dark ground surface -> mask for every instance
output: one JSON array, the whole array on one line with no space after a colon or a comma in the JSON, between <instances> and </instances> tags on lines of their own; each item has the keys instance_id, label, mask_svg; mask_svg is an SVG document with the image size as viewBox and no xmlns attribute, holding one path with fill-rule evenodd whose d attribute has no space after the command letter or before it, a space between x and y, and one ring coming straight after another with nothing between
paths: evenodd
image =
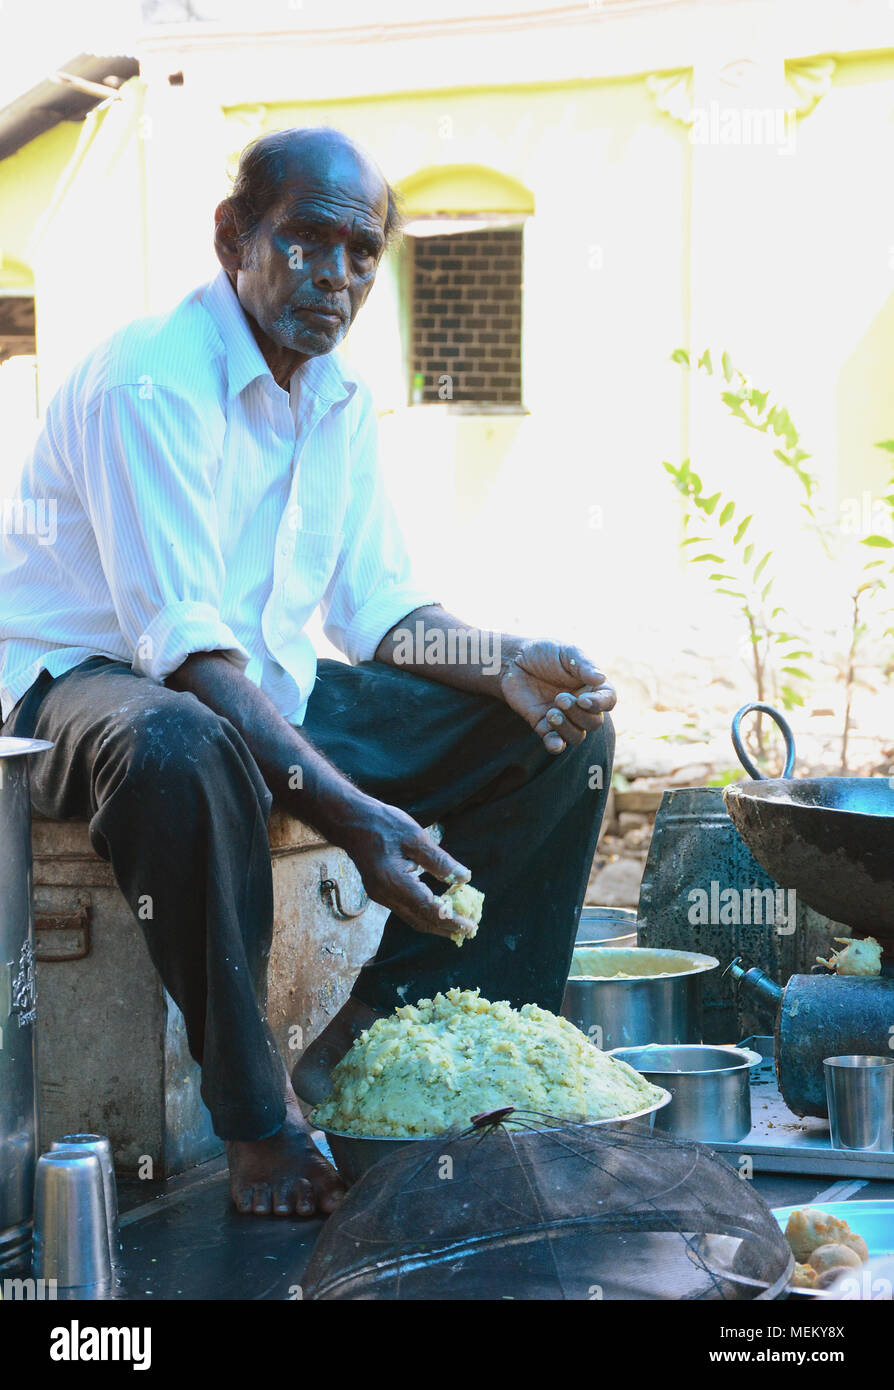
<instances>
[{"instance_id":1,"label":"dark ground surface","mask_svg":"<svg viewBox=\"0 0 894 1390\"><path fill-rule=\"evenodd\" d=\"M295 1298L323 1222L240 1216L230 1205L224 1161L218 1158L168 1182L119 1181L120 1228L123 1270L114 1297L132 1300L285 1300ZM822 1194L825 1201L894 1199L894 1182L872 1181L859 1186L844 1179L758 1173L752 1180L755 1188L772 1208L810 1202Z\"/></svg>"}]
</instances>

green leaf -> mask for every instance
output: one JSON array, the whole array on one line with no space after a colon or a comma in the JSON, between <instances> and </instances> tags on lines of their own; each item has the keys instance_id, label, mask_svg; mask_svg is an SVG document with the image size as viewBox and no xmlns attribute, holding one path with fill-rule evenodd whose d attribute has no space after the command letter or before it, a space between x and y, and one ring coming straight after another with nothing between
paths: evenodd
<instances>
[{"instance_id":1,"label":"green leaf","mask_svg":"<svg viewBox=\"0 0 894 1390\"><path fill-rule=\"evenodd\" d=\"M790 709L796 706L804 706L804 697L797 692L791 687L787 685L783 685L781 689L782 700L784 708Z\"/></svg>"},{"instance_id":2,"label":"green leaf","mask_svg":"<svg viewBox=\"0 0 894 1390\"><path fill-rule=\"evenodd\" d=\"M738 544L742 538L748 526L753 518L753 514L748 514L740 523L734 535L734 544Z\"/></svg>"},{"instance_id":3,"label":"green leaf","mask_svg":"<svg viewBox=\"0 0 894 1390\"><path fill-rule=\"evenodd\" d=\"M672 464L666 461L662 461L662 465L671 476L675 478L679 476L679 469Z\"/></svg>"},{"instance_id":4,"label":"green leaf","mask_svg":"<svg viewBox=\"0 0 894 1390\"><path fill-rule=\"evenodd\" d=\"M735 504L732 502L728 502L720 514L718 519L721 526L726 525L735 513Z\"/></svg>"},{"instance_id":5,"label":"green leaf","mask_svg":"<svg viewBox=\"0 0 894 1390\"><path fill-rule=\"evenodd\" d=\"M743 559L745 564L749 563L754 552L754 544L750 543L745 549L743 553Z\"/></svg>"},{"instance_id":6,"label":"green leaf","mask_svg":"<svg viewBox=\"0 0 894 1390\"><path fill-rule=\"evenodd\" d=\"M755 568L753 575L753 582L756 583L772 555L773 551L768 551Z\"/></svg>"},{"instance_id":7,"label":"green leaf","mask_svg":"<svg viewBox=\"0 0 894 1390\"><path fill-rule=\"evenodd\" d=\"M713 553L706 553L693 558L693 563L704 562L710 562L722 564L725 562L723 557Z\"/></svg>"},{"instance_id":8,"label":"green leaf","mask_svg":"<svg viewBox=\"0 0 894 1390\"><path fill-rule=\"evenodd\" d=\"M721 361L723 374L727 382L731 382L734 374L734 369L730 355L727 351L723 351Z\"/></svg>"},{"instance_id":9,"label":"green leaf","mask_svg":"<svg viewBox=\"0 0 894 1390\"><path fill-rule=\"evenodd\" d=\"M717 588L716 592L729 595L745 601L747 600L747 596L743 593L739 591L735 591L724 588Z\"/></svg>"},{"instance_id":10,"label":"green leaf","mask_svg":"<svg viewBox=\"0 0 894 1390\"><path fill-rule=\"evenodd\" d=\"M735 582L737 577L736 576L718 572L710 574L708 579L712 582L728 581Z\"/></svg>"},{"instance_id":11,"label":"green leaf","mask_svg":"<svg viewBox=\"0 0 894 1390\"><path fill-rule=\"evenodd\" d=\"M875 442L875 447L894 453L894 439L879 441Z\"/></svg>"},{"instance_id":12,"label":"green leaf","mask_svg":"<svg viewBox=\"0 0 894 1390\"><path fill-rule=\"evenodd\" d=\"M771 578L763 588L761 592L761 601L765 602L768 595L775 581Z\"/></svg>"},{"instance_id":13,"label":"green leaf","mask_svg":"<svg viewBox=\"0 0 894 1390\"><path fill-rule=\"evenodd\" d=\"M704 368L709 375L713 374L713 369L711 357L709 349L705 349L697 364L698 368Z\"/></svg>"},{"instance_id":14,"label":"green leaf","mask_svg":"<svg viewBox=\"0 0 894 1390\"><path fill-rule=\"evenodd\" d=\"M768 392L761 392L753 388L749 397L751 402L757 409L759 413L763 413L766 406L769 394Z\"/></svg>"},{"instance_id":15,"label":"green leaf","mask_svg":"<svg viewBox=\"0 0 894 1390\"><path fill-rule=\"evenodd\" d=\"M722 494L718 491L709 498L700 498L696 499L697 505L709 515L712 515Z\"/></svg>"},{"instance_id":16,"label":"green leaf","mask_svg":"<svg viewBox=\"0 0 894 1390\"><path fill-rule=\"evenodd\" d=\"M794 676L800 679L809 681L810 677L808 673L798 666L784 665L781 669L787 674Z\"/></svg>"},{"instance_id":17,"label":"green leaf","mask_svg":"<svg viewBox=\"0 0 894 1390\"><path fill-rule=\"evenodd\" d=\"M697 543L706 543L710 538L706 536L691 536L693 537L688 537L680 542L681 548ZM881 560L875 563L883 563Z\"/></svg>"},{"instance_id":18,"label":"green leaf","mask_svg":"<svg viewBox=\"0 0 894 1390\"><path fill-rule=\"evenodd\" d=\"M884 536L877 534L872 534L862 538L861 543L867 546L882 548L894 548L894 541Z\"/></svg>"},{"instance_id":19,"label":"green leaf","mask_svg":"<svg viewBox=\"0 0 894 1390\"><path fill-rule=\"evenodd\" d=\"M689 367L690 363L689 353L685 349L679 348L671 352L670 359L671 361L684 366Z\"/></svg>"}]
</instances>

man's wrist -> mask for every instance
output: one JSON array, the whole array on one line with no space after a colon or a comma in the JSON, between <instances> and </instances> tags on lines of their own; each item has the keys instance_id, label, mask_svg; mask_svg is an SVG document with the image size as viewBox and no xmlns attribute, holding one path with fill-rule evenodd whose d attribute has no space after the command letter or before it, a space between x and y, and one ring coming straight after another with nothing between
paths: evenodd
<instances>
[{"instance_id":1,"label":"man's wrist","mask_svg":"<svg viewBox=\"0 0 894 1390\"><path fill-rule=\"evenodd\" d=\"M507 681L514 678L515 664L518 657L526 644L526 639L507 634L500 634L500 664L498 681L499 691L502 698L506 698L505 686Z\"/></svg>"},{"instance_id":2,"label":"man's wrist","mask_svg":"<svg viewBox=\"0 0 894 1390\"><path fill-rule=\"evenodd\" d=\"M372 799L340 774L320 781L315 785L297 792L290 810L298 818L313 826L331 843L342 849L352 837L352 832L367 820Z\"/></svg>"}]
</instances>

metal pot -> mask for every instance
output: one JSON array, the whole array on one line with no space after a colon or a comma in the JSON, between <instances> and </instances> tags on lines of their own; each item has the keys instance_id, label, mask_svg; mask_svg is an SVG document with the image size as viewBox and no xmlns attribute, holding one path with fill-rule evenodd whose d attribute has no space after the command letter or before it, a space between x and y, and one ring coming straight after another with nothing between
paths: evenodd
<instances>
[{"instance_id":1,"label":"metal pot","mask_svg":"<svg viewBox=\"0 0 894 1390\"><path fill-rule=\"evenodd\" d=\"M584 906L581 911L575 942L576 946L624 947L637 946L637 910L602 906Z\"/></svg>"},{"instance_id":2,"label":"metal pot","mask_svg":"<svg viewBox=\"0 0 894 1390\"><path fill-rule=\"evenodd\" d=\"M0 1271L17 1268L28 1260L31 1243L34 1179L37 1146L36 1123L35 1040L36 997L33 934L31 833L31 808L27 754L46 750L54 746L47 741L0 736Z\"/></svg>"},{"instance_id":3,"label":"metal pot","mask_svg":"<svg viewBox=\"0 0 894 1390\"><path fill-rule=\"evenodd\" d=\"M573 954L572 972L567 982L561 1014L585 1033L602 1050L653 1043L672 1044L702 1042L701 996L703 975L718 968L717 958L689 951L605 948L594 951L578 947Z\"/></svg>"},{"instance_id":4,"label":"metal pot","mask_svg":"<svg viewBox=\"0 0 894 1390\"><path fill-rule=\"evenodd\" d=\"M640 946L709 950L726 964L733 956L744 955L773 978L784 980L795 972L806 972L837 933L835 927L797 898L793 922L788 920L792 899L757 861L729 815L722 788L708 786L665 790L656 818L641 887L638 910ZM703 1040L718 1044L764 1031L761 1016L746 997L737 998L730 980L717 973L705 981ZM738 730L747 712L757 710L778 722L786 742L786 777L793 767L794 739L786 720L767 705L747 705L735 713L732 725L733 744L747 762Z\"/></svg>"},{"instance_id":5,"label":"metal pot","mask_svg":"<svg viewBox=\"0 0 894 1390\"><path fill-rule=\"evenodd\" d=\"M355 1135L324 1128L323 1132L340 1175L349 1185L357 1181L379 1160L390 1156L402 1147L414 1143L430 1142L435 1136L416 1136L404 1138ZM614 1129L640 1128L645 1125L653 1129L656 1115L671 1102L671 1096L668 1090L662 1088L662 1098L639 1110L624 1115L585 1122L589 1126L610 1127ZM552 1132L537 1125L538 1132ZM313 1113L310 1118L313 1124Z\"/></svg>"},{"instance_id":6,"label":"metal pot","mask_svg":"<svg viewBox=\"0 0 894 1390\"><path fill-rule=\"evenodd\" d=\"M656 1114L655 1128L679 1137L711 1142L739 1142L751 1131L750 1070L761 1063L762 1055L749 1049L702 1045L697 1046L658 1046L614 1049L611 1055L626 1062L651 1082L669 1090L672 1096L671 1103Z\"/></svg>"}]
</instances>

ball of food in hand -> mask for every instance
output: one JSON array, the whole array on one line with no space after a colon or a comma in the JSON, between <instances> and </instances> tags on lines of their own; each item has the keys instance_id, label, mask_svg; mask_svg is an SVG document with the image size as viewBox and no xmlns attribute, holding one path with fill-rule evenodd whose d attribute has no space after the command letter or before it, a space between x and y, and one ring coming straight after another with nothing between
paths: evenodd
<instances>
[{"instance_id":1,"label":"ball of food in hand","mask_svg":"<svg viewBox=\"0 0 894 1390\"><path fill-rule=\"evenodd\" d=\"M855 1250L843 1244L831 1243L819 1247L811 1252L807 1263L820 1274L829 1269L842 1266L859 1267L862 1262Z\"/></svg>"},{"instance_id":2,"label":"ball of food in hand","mask_svg":"<svg viewBox=\"0 0 894 1390\"><path fill-rule=\"evenodd\" d=\"M440 915L449 920L457 916L470 920L477 926L481 920L483 908L484 894L469 883L458 883L449 888L438 900ZM452 934L450 939L458 946L462 945L464 940L469 939L476 935L478 931L466 934L459 932Z\"/></svg>"}]
</instances>

